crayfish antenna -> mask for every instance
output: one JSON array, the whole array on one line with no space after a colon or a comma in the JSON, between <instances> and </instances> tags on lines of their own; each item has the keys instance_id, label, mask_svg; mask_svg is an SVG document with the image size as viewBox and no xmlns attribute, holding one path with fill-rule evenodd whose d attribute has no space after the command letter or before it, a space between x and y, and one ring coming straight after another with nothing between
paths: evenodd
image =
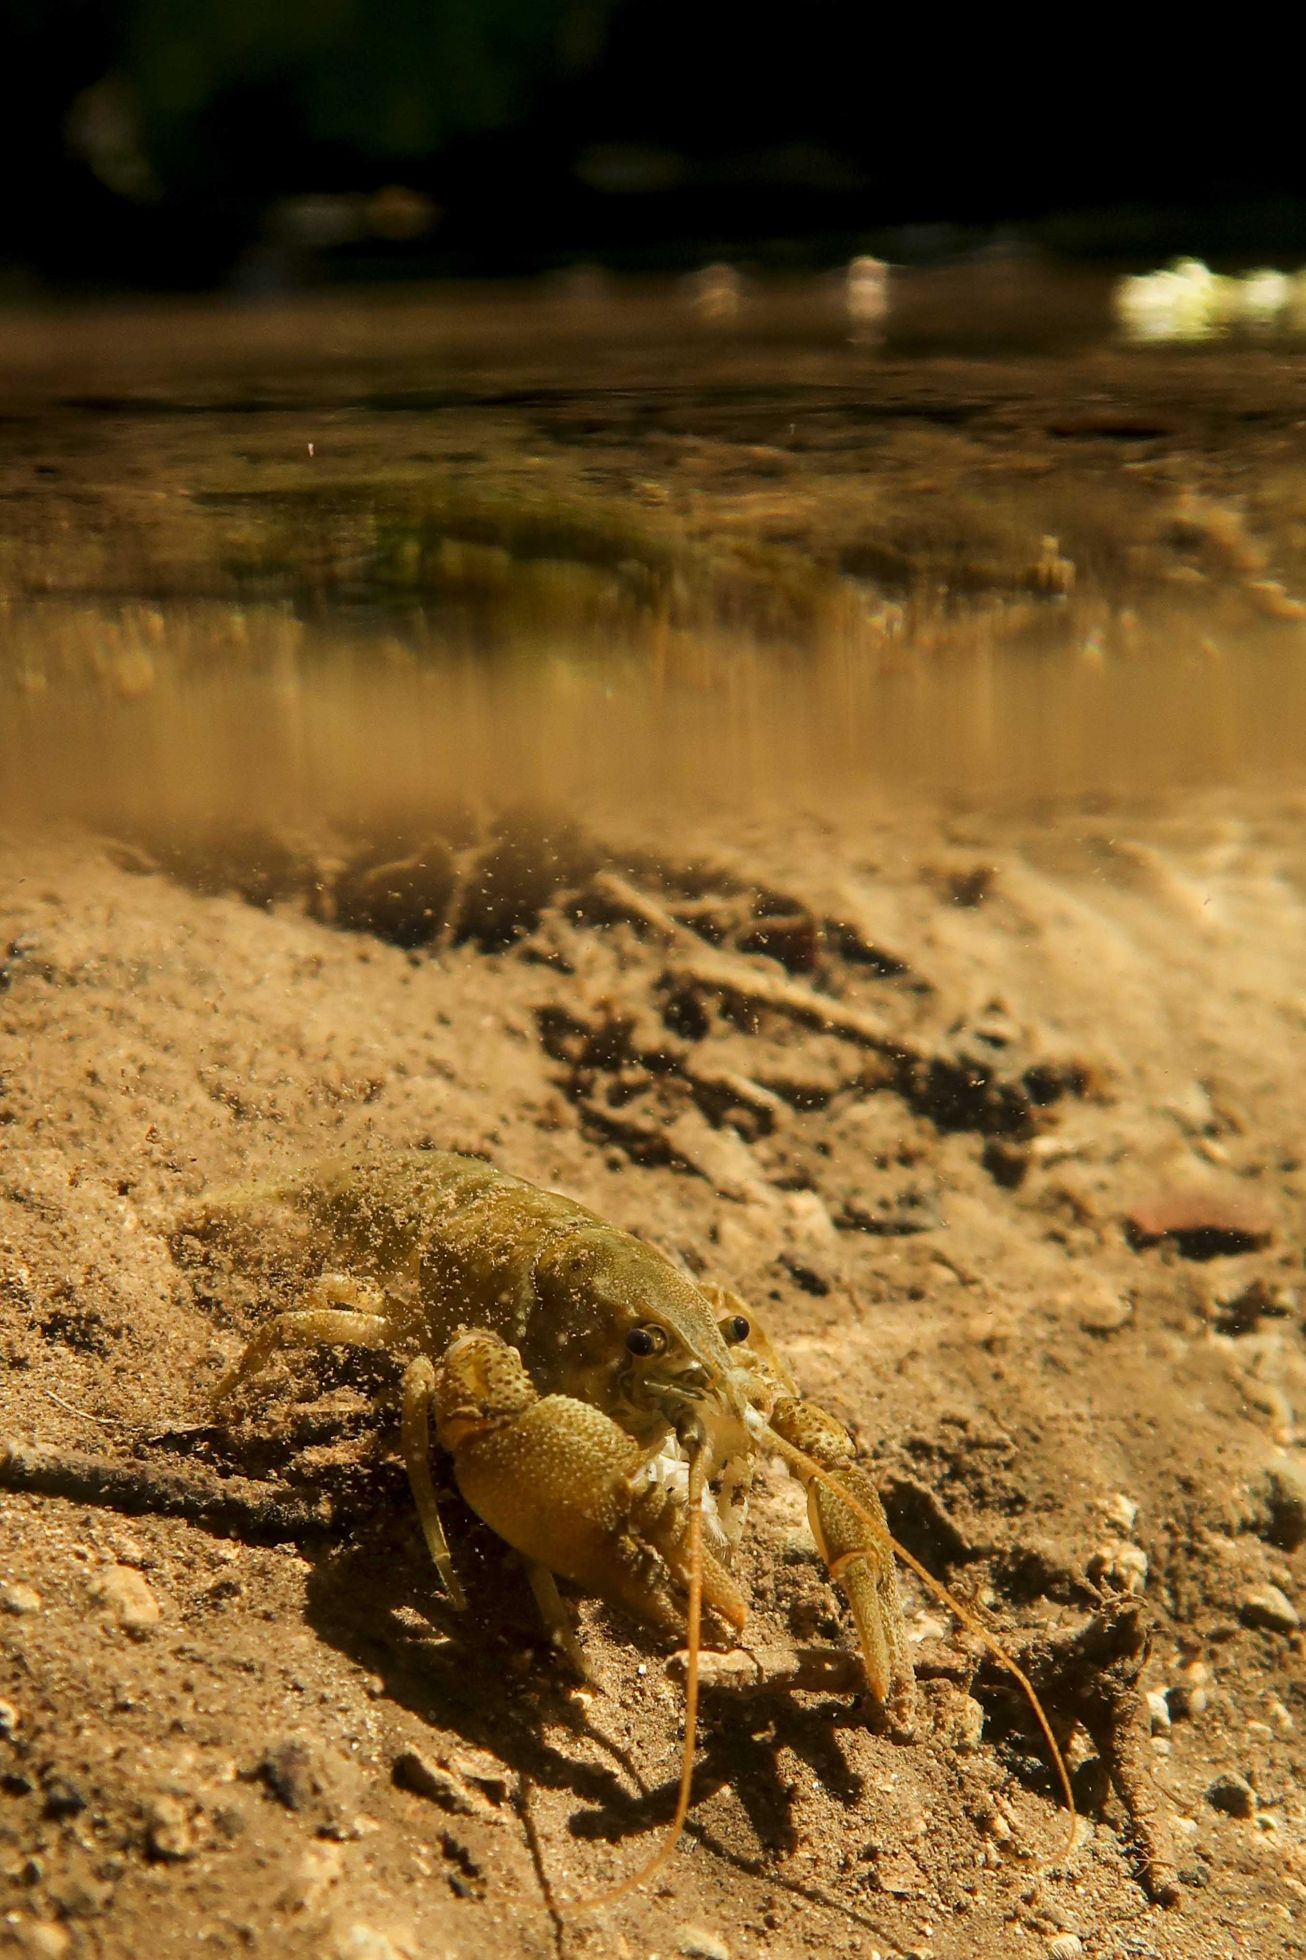
<instances>
[{"instance_id":1,"label":"crayfish antenna","mask_svg":"<svg viewBox=\"0 0 1306 1960\"><path fill-rule=\"evenodd\" d=\"M684 1732L680 1779L674 1814L663 1841L650 1858L632 1874L606 1890L584 1898L558 1900L560 1911L587 1912L613 1904L654 1878L671 1860L684 1828L690 1804L698 1721L703 1582L702 1505L706 1471L704 1451L700 1447L690 1465L688 1481L688 1546L689 1584L687 1614L687 1657Z\"/></svg>"},{"instance_id":2,"label":"crayfish antenna","mask_svg":"<svg viewBox=\"0 0 1306 1960\"><path fill-rule=\"evenodd\" d=\"M968 1608L851 1495L843 1483L767 1424L764 1433L770 1446L805 1479L822 1483L877 1536L887 1540L894 1553L948 1609L962 1625L970 1631L1019 1686L1046 1742L1068 1813L1068 1829L1063 1856L1068 1857L1076 1846L1077 1814L1068 1768L1048 1717L1028 1675L1007 1653L998 1640ZM838 1555L828 1569L836 1581L844 1568L867 1553L856 1549Z\"/></svg>"}]
</instances>

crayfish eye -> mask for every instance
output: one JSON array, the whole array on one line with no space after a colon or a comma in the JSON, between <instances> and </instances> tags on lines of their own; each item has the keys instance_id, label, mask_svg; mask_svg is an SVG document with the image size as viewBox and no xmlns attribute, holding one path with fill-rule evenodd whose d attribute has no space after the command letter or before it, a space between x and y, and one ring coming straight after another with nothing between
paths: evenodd
<instances>
[{"instance_id":1,"label":"crayfish eye","mask_svg":"<svg viewBox=\"0 0 1306 1960\"><path fill-rule=\"evenodd\" d=\"M665 1347L665 1338L660 1329L652 1326L638 1326L630 1330L626 1338L627 1349L633 1355L641 1357L650 1356Z\"/></svg>"},{"instance_id":2,"label":"crayfish eye","mask_svg":"<svg viewBox=\"0 0 1306 1960\"><path fill-rule=\"evenodd\" d=\"M719 1331L727 1345L739 1345L747 1339L751 1331L750 1321L741 1314L725 1317L719 1324Z\"/></svg>"}]
</instances>

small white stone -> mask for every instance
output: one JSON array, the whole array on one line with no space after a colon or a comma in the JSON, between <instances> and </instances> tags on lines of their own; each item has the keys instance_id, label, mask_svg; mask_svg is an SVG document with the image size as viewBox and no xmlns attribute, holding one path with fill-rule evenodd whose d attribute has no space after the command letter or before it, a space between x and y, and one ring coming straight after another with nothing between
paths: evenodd
<instances>
[{"instance_id":1,"label":"small white stone","mask_svg":"<svg viewBox=\"0 0 1306 1960\"><path fill-rule=\"evenodd\" d=\"M1181 1088L1164 1103L1163 1107L1187 1133L1194 1136L1204 1134L1216 1126L1216 1113L1208 1091L1196 1080Z\"/></svg>"},{"instance_id":2,"label":"small white stone","mask_svg":"<svg viewBox=\"0 0 1306 1960\"><path fill-rule=\"evenodd\" d=\"M410 1949L397 1946L385 1931L360 1922L354 1922L341 1927L335 1934L330 1947L331 1960L401 1960Z\"/></svg>"},{"instance_id":3,"label":"small white stone","mask_svg":"<svg viewBox=\"0 0 1306 1960\"><path fill-rule=\"evenodd\" d=\"M15 1616L26 1616L40 1611L43 1603L40 1593L33 1587L21 1581L0 1582L0 1610Z\"/></svg>"},{"instance_id":4,"label":"small white stone","mask_svg":"<svg viewBox=\"0 0 1306 1960\"><path fill-rule=\"evenodd\" d=\"M1082 1941L1074 1933L1062 1933L1052 1940L1047 1949L1048 1960L1077 1960L1084 1952Z\"/></svg>"},{"instance_id":5,"label":"small white stone","mask_svg":"<svg viewBox=\"0 0 1306 1960\"><path fill-rule=\"evenodd\" d=\"M827 1207L817 1192L806 1190L785 1192L782 1199L782 1207L793 1236L801 1243L813 1247L826 1247L837 1242L837 1232Z\"/></svg>"},{"instance_id":6,"label":"small white stone","mask_svg":"<svg viewBox=\"0 0 1306 1960\"><path fill-rule=\"evenodd\" d=\"M683 1923L676 1928L676 1952L690 1960L730 1960L729 1948L722 1938L695 1924Z\"/></svg>"},{"instance_id":7,"label":"small white stone","mask_svg":"<svg viewBox=\"0 0 1306 1960\"><path fill-rule=\"evenodd\" d=\"M1094 1278L1077 1294L1075 1302L1079 1324L1087 1333L1110 1334L1126 1326L1133 1315L1133 1304L1129 1296L1100 1278Z\"/></svg>"},{"instance_id":8,"label":"small white stone","mask_svg":"<svg viewBox=\"0 0 1306 1960\"><path fill-rule=\"evenodd\" d=\"M1297 1610L1284 1592L1276 1585L1266 1584L1249 1590L1240 1601L1240 1616L1245 1625L1281 1632L1297 1631L1301 1623Z\"/></svg>"},{"instance_id":9,"label":"small white stone","mask_svg":"<svg viewBox=\"0 0 1306 1960\"><path fill-rule=\"evenodd\" d=\"M1132 1533L1136 1523L1139 1511L1139 1504L1124 1493L1116 1492L1109 1495L1103 1502L1103 1509L1107 1518L1123 1532Z\"/></svg>"},{"instance_id":10,"label":"small white stone","mask_svg":"<svg viewBox=\"0 0 1306 1960\"><path fill-rule=\"evenodd\" d=\"M1167 1735L1171 1727L1171 1714L1165 1695L1158 1691L1149 1691L1146 1697L1152 1735Z\"/></svg>"},{"instance_id":11,"label":"small white stone","mask_svg":"<svg viewBox=\"0 0 1306 1960\"><path fill-rule=\"evenodd\" d=\"M1210 1698L1208 1690L1203 1686L1191 1686L1182 1681L1167 1691L1167 1704L1173 1719L1197 1719L1207 1710Z\"/></svg>"},{"instance_id":12,"label":"small white stone","mask_svg":"<svg viewBox=\"0 0 1306 1960\"><path fill-rule=\"evenodd\" d=\"M119 1531L112 1534L111 1546L120 1564L136 1567L148 1566L151 1562L150 1556L137 1538L129 1532Z\"/></svg>"},{"instance_id":13,"label":"small white stone","mask_svg":"<svg viewBox=\"0 0 1306 1960\"><path fill-rule=\"evenodd\" d=\"M70 1951L71 1937L65 1928L53 1921L30 1919L16 1913L6 1915L0 1922L0 1950L30 1957L34 1960L61 1960Z\"/></svg>"},{"instance_id":14,"label":"small white stone","mask_svg":"<svg viewBox=\"0 0 1306 1960\"><path fill-rule=\"evenodd\" d=\"M978 1820L980 1829L997 1843L1009 1843L1013 1835L1011 1826L1006 1817L994 1806L986 1811Z\"/></svg>"},{"instance_id":15,"label":"small white stone","mask_svg":"<svg viewBox=\"0 0 1306 1960\"><path fill-rule=\"evenodd\" d=\"M161 1792L152 1799L146 1810L146 1843L150 1856L162 1862L183 1862L194 1856L196 1848L195 1832L185 1803L175 1794Z\"/></svg>"}]
</instances>

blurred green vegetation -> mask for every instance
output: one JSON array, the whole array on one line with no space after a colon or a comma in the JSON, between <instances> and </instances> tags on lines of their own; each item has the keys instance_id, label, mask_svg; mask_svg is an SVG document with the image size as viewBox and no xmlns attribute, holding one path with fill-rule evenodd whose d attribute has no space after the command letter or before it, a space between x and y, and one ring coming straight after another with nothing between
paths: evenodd
<instances>
[{"instance_id":1,"label":"blurred green vegetation","mask_svg":"<svg viewBox=\"0 0 1306 1960\"><path fill-rule=\"evenodd\" d=\"M210 170L229 169L232 145L271 143L284 150L287 134L315 152L347 151L398 164L422 161L466 133L499 129L521 116L541 87L584 66L600 45L613 0L359 0L231 0L210 8L181 5L179 0L134 0L124 9L123 68L136 92L146 148L162 179L195 172L196 152L208 149ZM229 125L237 114L244 128Z\"/></svg>"}]
</instances>

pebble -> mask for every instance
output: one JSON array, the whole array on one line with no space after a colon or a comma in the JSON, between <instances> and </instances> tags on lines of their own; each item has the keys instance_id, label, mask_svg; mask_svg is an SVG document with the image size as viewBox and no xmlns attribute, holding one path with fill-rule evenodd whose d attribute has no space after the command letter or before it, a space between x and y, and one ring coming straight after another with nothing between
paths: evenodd
<instances>
[{"instance_id":1,"label":"pebble","mask_svg":"<svg viewBox=\"0 0 1306 1960\"><path fill-rule=\"evenodd\" d=\"M976 1815L976 1822L979 1830L999 1844L1009 1843L1013 1836L1012 1826L995 1801L986 1799L982 1804Z\"/></svg>"},{"instance_id":2,"label":"pebble","mask_svg":"<svg viewBox=\"0 0 1306 1960\"><path fill-rule=\"evenodd\" d=\"M1247 1626L1285 1633L1297 1630L1301 1624L1298 1612L1285 1593L1274 1584L1266 1584L1248 1590L1241 1599L1239 1609L1241 1621Z\"/></svg>"},{"instance_id":3,"label":"pebble","mask_svg":"<svg viewBox=\"0 0 1306 1960\"><path fill-rule=\"evenodd\" d=\"M1168 1238L1175 1240L1181 1251L1191 1256L1210 1256L1214 1253L1232 1253L1261 1247L1273 1237L1274 1219L1258 1196L1235 1187L1160 1188L1148 1192L1125 1211L1126 1238L1138 1249Z\"/></svg>"},{"instance_id":4,"label":"pebble","mask_svg":"<svg viewBox=\"0 0 1306 1960\"><path fill-rule=\"evenodd\" d=\"M6 1700L0 1700L0 1739L12 1739L21 1724L21 1714L14 1704Z\"/></svg>"},{"instance_id":5,"label":"pebble","mask_svg":"<svg viewBox=\"0 0 1306 1960\"><path fill-rule=\"evenodd\" d=\"M1140 1507L1137 1501L1122 1492L1113 1492L1102 1500L1102 1508L1108 1520L1116 1525L1122 1532L1131 1533L1136 1525Z\"/></svg>"},{"instance_id":6,"label":"pebble","mask_svg":"<svg viewBox=\"0 0 1306 1960\"><path fill-rule=\"evenodd\" d=\"M11 1952L37 1960L63 1960L70 1950L71 1937L67 1930L56 1922L26 1918L20 1914L6 1914L0 1924L0 1952Z\"/></svg>"},{"instance_id":7,"label":"pebble","mask_svg":"<svg viewBox=\"0 0 1306 1960\"><path fill-rule=\"evenodd\" d=\"M801 1250L815 1253L826 1251L837 1243L837 1232L828 1209L818 1193L808 1190L794 1190L783 1193L781 1207L793 1239Z\"/></svg>"},{"instance_id":8,"label":"pebble","mask_svg":"<svg viewBox=\"0 0 1306 1960\"><path fill-rule=\"evenodd\" d=\"M509 1803L513 1794L511 1782L502 1762L491 1753L469 1744L464 1744L450 1750L447 1761L452 1774L460 1777L474 1794L484 1797L491 1807L500 1807Z\"/></svg>"},{"instance_id":9,"label":"pebble","mask_svg":"<svg viewBox=\"0 0 1306 1960\"><path fill-rule=\"evenodd\" d=\"M44 1785L45 1812L47 1816L57 1819L79 1815L87 1806L87 1798L68 1778L56 1775L49 1778Z\"/></svg>"},{"instance_id":10,"label":"pebble","mask_svg":"<svg viewBox=\"0 0 1306 1960\"><path fill-rule=\"evenodd\" d=\"M141 1573L129 1567L114 1565L99 1575L92 1587L92 1600L101 1610L104 1617L115 1622L130 1634L139 1637L159 1623L161 1615L158 1603L148 1583Z\"/></svg>"},{"instance_id":11,"label":"pebble","mask_svg":"<svg viewBox=\"0 0 1306 1960\"><path fill-rule=\"evenodd\" d=\"M0 1582L0 1610L15 1616L23 1616L39 1612L43 1603L40 1593L33 1587L21 1581Z\"/></svg>"},{"instance_id":12,"label":"pebble","mask_svg":"<svg viewBox=\"0 0 1306 1960\"><path fill-rule=\"evenodd\" d=\"M1157 1691L1149 1691L1146 1696L1151 1732L1154 1736L1167 1734L1171 1727L1171 1711L1164 1693Z\"/></svg>"},{"instance_id":13,"label":"pebble","mask_svg":"<svg viewBox=\"0 0 1306 1960\"><path fill-rule=\"evenodd\" d=\"M1087 1332L1101 1334L1116 1332L1128 1324L1133 1314L1133 1302L1128 1296L1104 1280L1096 1280L1086 1285L1086 1297L1079 1301L1077 1315L1080 1327Z\"/></svg>"},{"instance_id":14,"label":"pebble","mask_svg":"<svg viewBox=\"0 0 1306 1960\"><path fill-rule=\"evenodd\" d=\"M395 1784L433 1802L442 1809L454 1815L473 1815L476 1808L465 1785L447 1766L416 1750L408 1750L400 1754L393 1763L392 1776Z\"/></svg>"},{"instance_id":15,"label":"pebble","mask_svg":"<svg viewBox=\"0 0 1306 1960\"><path fill-rule=\"evenodd\" d=\"M950 1749L965 1753L978 1748L982 1739L985 1714L981 1705L959 1688L945 1682L932 1683L931 1708L936 1736Z\"/></svg>"},{"instance_id":16,"label":"pebble","mask_svg":"<svg viewBox=\"0 0 1306 1960\"><path fill-rule=\"evenodd\" d=\"M767 1263L779 1253L783 1240L780 1218L774 1208L755 1201L731 1208L723 1207L712 1231L722 1269L742 1275Z\"/></svg>"},{"instance_id":17,"label":"pebble","mask_svg":"<svg viewBox=\"0 0 1306 1960\"><path fill-rule=\"evenodd\" d=\"M1218 1119L1209 1093L1201 1083L1194 1080L1183 1086L1162 1104L1166 1112L1176 1118L1182 1128L1191 1135L1201 1135L1214 1129Z\"/></svg>"},{"instance_id":18,"label":"pebble","mask_svg":"<svg viewBox=\"0 0 1306 1960\"><path fill-rule=\"evenodd\" d=\"M704 1928L691 1923L683 1923L675 1929L676 1952L690 1960L730 1960L729 1949L725 1941Z\"/></svg>"},{"instance_id":19,"label":"pebble","mask_svg":"<svg viewBox=\"0 0 1306 1960\"><path fill-rule=\"evenodd\" d=\"M1085 1950L1079 1937L1073 1933L1062 1933L1052 1940L1047 1949L1048 1960L1078 1960Z\"/></svg>"},{"instance_id":20,"label":"pebble","mask_svg":"<svg viewBox=\"0 0 1306 1960\"><path fill-rule=\"evenodd\" d=\"M926 1889L925 1877L916 1860L902 1847L889 1845L878 1849L873 1869L876 1883L882 1892L895 1897L913 1897Z\"/></svg>"},{"instance_id":21,"label":"pebble","mask_svg":"<svg viewBox=\"0 0 1306 1960\"><path fill-rule=\"evenodd\" d=\"M401 1960L412 1950L406 1945L398 1947L385 1931L362 1922L352 1922L342 1927L335 1933L329 1949L331 1960Z\"/></svg>"},{"instance_id":22,"label":"pebble","mask_svg":"<svg viewBox=\"0 0 1306 1960\"><path fill-rule=\"evenodd\" d=\"M257 1766L257 1773L271 1793L288 1809L295 1811L302 1810L319 1791L319 1783L310 1749L304 1742L292 1738L275 1745L267 1751Z\"/></svg>"},{"instance_id":23,"label":"pebble","mask_svg":"<svg viewBox=\"0 0 1306 1960\"><path fill-rule=\"evenodd\" d=\"M340 1843L315 1840L305 1846L296 1868L292 1869L286 1882L276 1899L277 1906L288 1913L312 1915L320 1911L325 1900L340 1880L344 1867L344 1855Z\"/></svg>"},{"instance_id":24,"label":"pebble","mask_svg":"<svg viewBox=\"0 0 1306 1960\"><path fill-rule=\"evenodd\" d=\"M1209 1704L1209 1693L1204 1685L1186 1681L1174 1685L1166 1691L1166 1700L1172 1721L1195 1719L1204 1713Z\"/></svg>"},{"instance_id":25,"label":"pebble","mask_svg":"<svg viewBox=\"0 0 1306 1960\"><path fill-rule=\"evenodd\" d=\"M1246 1819L1254 1816L1257 1806L1257 1799L1249 1782L1237 1772L1225 1771L1215 1778L1206 1791L1207 1802L1215 1809L1233 1817Z\"/></svg>"},{"instance_id":26,"label":"pebble","mask_svg":"<svg viewBox=\"0 0 1306 1960\"><path fill-rule=\"evenodd\" d=\"M185 1804L175 1795L161 1793L152 1800L146 1811L146 1847L150 1856L162 1862L182 1862L193 1856L196 1848L194 1830Z\"/></svg>"},{"instance_id":27,"label":"pebble","mask_svg":"<svg viewBox=\"0 0 1306 1960\"><path fill-rule=\"evenodd\" d=\"M112 1534L111 1548L120 1564L136 1567L148 1566L151 1562L150 1555L134 1535L125 1531L117 1531Z\"/></svg>"}]
</instances>

